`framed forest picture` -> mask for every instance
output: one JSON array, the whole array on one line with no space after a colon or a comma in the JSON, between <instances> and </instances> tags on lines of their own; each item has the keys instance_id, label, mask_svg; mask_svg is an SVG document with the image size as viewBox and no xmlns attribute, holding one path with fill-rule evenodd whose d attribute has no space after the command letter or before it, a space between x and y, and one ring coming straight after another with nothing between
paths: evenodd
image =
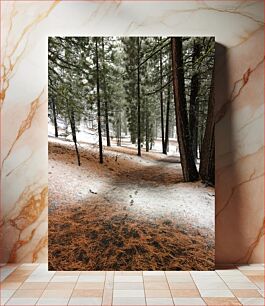
<instances>
[{"instance_id":1,"label":"framed forest picture","mask_svg":"<svg viewBox=\"0 0 265 306\"><path fill-rule=\"evenodd\" d=\"M213 270L215 259L215 213L214 108L214 77L215 43L214 37L48 37L48 74L49 88L48 103L49 163L49 234L49 270Z\"/></svg>"}]
</instances>

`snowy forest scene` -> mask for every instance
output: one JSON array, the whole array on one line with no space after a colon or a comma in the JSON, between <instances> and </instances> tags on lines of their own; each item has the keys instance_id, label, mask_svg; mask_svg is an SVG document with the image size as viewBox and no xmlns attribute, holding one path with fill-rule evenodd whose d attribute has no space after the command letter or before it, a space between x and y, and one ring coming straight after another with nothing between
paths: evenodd
<instances>
[{"instance_id":1,"label":"snowy forest scene","mask_svg":"<svg viewBox=\"0 0 265 306\"><path fill-rule=\"evenodd\" d=\"M49 191L48 200L48 256L49 270L102 270L106 271L169 270L215 270L215 189L214 80L215 42L214 37L48 37L48 151L49 155L48 182Z\"/></svg>"}]
</instances>

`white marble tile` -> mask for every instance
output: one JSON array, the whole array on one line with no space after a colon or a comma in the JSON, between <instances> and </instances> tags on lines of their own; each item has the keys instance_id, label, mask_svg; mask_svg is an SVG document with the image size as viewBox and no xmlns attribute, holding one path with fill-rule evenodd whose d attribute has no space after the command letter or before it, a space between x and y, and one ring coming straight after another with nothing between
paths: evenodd
<instances>
[{"instance_id":1,"label":"white marble tile","mask_svg":"<svg viewBox=\"0 0 265 306\"><path fill-rule=\"evenodd\" d=\"M10 275L17 267L17 265L13 265L11 266L5 266L1 267L0 274L0 281L2 281Z\"/></svg>"},{"instance_id":2,"label":"white marble tile","mask_svg":"<svg viewBox=\"0 0 265 306\"><path fill-rule=\"evenodd\" d=\"M141 276L116 276L115 274L114 279L114 283L117 282L131 282L136 283L141 282L143 281L143 277Z\"/></svg>"},{"instance_id":3,"label":"white marble tile","mask_svg":"<svg viewBox=\"0 0 265 306\"><path fill-rule=\"evenodd\" d=\"M1 289L0 292L0 296L4 298L9 298L14 294L15 290Z\"/></svg>"},{"instance_id":4,"label":"white marble tile","mask_svg":"<svg viewBox=\"0 0 265 306\"><path fill-rule=\"evenodd\" d=\"M237 269L223 269L225 270L219 269L221 270L216 270L216 273L220 275L221 277L224 276L243 276L244 274Z\"/></svg>"},{"instance_id":5,"label":"white marble tile","mask_svg":"<svg viewBox=\"0 0 265 306\"><path fill-rule=\"evenodd\" d=\"M165 275L165 271L143 271L143 276L163 276Z\"/></svg>"},{"instance_id":6,"label":"white marble tile","mask_svg":"<svg viewBox=\"0 0 265 306\"><path fill-rule=\"evenodd\" d=\"M0 305L5 305L9 299L10 298L4 297L1 296L0 299L1 304Z\"/></svg>"},{"instance_id":7,"label":"white marble tile","mask_svg":"<svg viewBox=\"0 0 265 306\"><path fill-rule=\"evenodd\" d=\"M104 282L105 280L105 275L80 275L78 279L78 282Z\"/></svg>"},{"instance_id":8,"label":"white marble tile","mask_svg":"<svg viewBox=\"0 0 265 306\"><path fill-rule=\"evenodd\" d=\"M258 289L258 287L254 284L250 282L226 282L226 286L227 285L229 289Z\"/></svg>"},{"instance_id":9,"label":"white marble tile","mask_svg":"<svg viewBox=\"0 0 265 306\"><path fill-rule=\"evenodd\" d=\"M69 298L61 298L57 297L59 298L40 298L37 303L36 305L49 305L51 306L56 305L61 306L68 305Z\"/></svg>"},{"instance_id":10,"label":"white marble tile","mask_svg":"<svg viewBox=\"0 0 265 306\"><path fill-rule=\"evenodd\" d=\"M199 290L201 297L234 297L233 293L229 290L217 290L201 289L203 290Z\"/></svg>"},{"instance_id":11,"label":"white marble tile","mask_svg":"<svg viewBox=\"0 0 265 306\"><path fill-rule=\"evenodd\" d=\"M39 275L33 275L32 277L32 275L26 279L26 282L48 282L52 279L53 275L43 275L45 276Z\"/></svg>"},{"instance_id":12,"label":"white marble tile","mask_svg":"<svg viewBox=\"0 0 265 306\"><path fill-rule=\"evenodd\" d=\"M172 298L146 298L146 304L151 306L155 306L162 305L169 306L174 305Z\"/></svg>"},{"instance_id":13,"label":"white marble tile","mask_svg":"<svg viewBox=\"0 0 265 306\"><path fill-rule=\"evenodd\" d=\"M251 264L247 265L239 265L237 266L239 270L245 271L248 270L263 270L264 272L264 266L261 264Z\"/></svg>"},{"instance_id":14,"label":"white marble tile","mask_svg":"<svg viewBox=\"0 0 265 306\"><path fill-rule=\"evenodd\" d=\"M124 306L128 305L137 306L146 305L146 303L145 298L141 297L113 297L113 304L111 305L116 306L114 305Z\"/></svg>"},{"instance_id":15,"label":"white marble tile","mask_svg":"<svg viewBox=\"0 0 265 306\"><path fill-rule=\"evenodd\" d=\"M127 298L134 297L145 297L145 293L144 290L113 290L113 297L129 297Z\"/></svg>"},{"instance_id":16,"label":"white marble tile","mask_svg":"<svg viewBox=\"0 0 265 306\"><path fill-rule=\"evenodd\" d=\"M24 305L28 306L35 305L38 299L39 298L10 298L6 304L7 305L15 305L17 306Z\"/></svg>"},{"instance_id":17,"label":"white marble tile","mask_svg":"<svg viewBox=\"0 0 265 306\"><path fill-rule=\"evenodd\" d=\"M137 282L139 283L135 282L136 283L129 282L131 283L126 282L122 283L124 282L119 282L118 284L117 282L113 284L114 288L114 290L140 290L144 289L144 283L142 282Z\"/></svg>"},{"instance_id":18,"label":"white marble tile","mask_svg":"<svg viewBox=\"0 0 265 306\"><path fill-rule=\"evenodd\" d=\"M198 298L174 298L173 301L174 299L174 304L177 305L182 305L180 306L187 305L206 305L204 301L202 300L204 299Z\"/></svg>"},{"instance_id":19,"label":"white marble tile","mask_svg":"<svg viewBox=\"0 0 265 306\"><path fill-rule=\"evenodd\" d=\"M254 306L259 305L264 305L264 298L238 298L238 299L242 305L256 305Z\"/></svg>"},{"instance_id":20,"label":"white marble tile","mask_svg":"<svg viewBox=\"0 0 265 306\"><path fill-rule=\"evenodd\" d=\"M203 282L195 282L196 286L201 290L205 289L206 291L206 289L219 290L226 290L228 289L226 284L223 282L216 282L210 281L207 281Z\"/></svg>"},{"instance_id":21,"label":"white marble tile","mask_svg":"<svg viewBox=\"0 0 265 306\"><path fill-rule=\"evenodd\" d=\"M265 297L264 290L258 290L258 292L263 296L261 297Z\"/></svg>"},{"instance_id":22,"label":"white marble tile","mask_svg":"<svg viewBox=\"0 0 265 306\"><path fill-rule=\"evenodd\" d=\"M68 305L75 305L82 306L80 305L93 306L97 306L101 305L102 301L102 298L76 298L72 297L69 302Z\"/></svg>"},{"instance_id":23,"label":"white marble tile","mask_svg":"<svg viewBox=\"0 0 265 306\"><path fill-rule=\"evenodd\" d=\"M51 282L76 282L78 280L78 276L63 276L55 275L51 280Z\"/></svg>"},{"instance_id":24,"label":"white marble tile","mask_svg":"<svg viewBox=\"0 0 265 306\"><path fill-rule=\"evenodd\" d=\"M221 278L226 282L250 282L250 281L246 276L242 275L234 275L236 276L228 275L222 275Z\"/></svg>"}]
</instances>

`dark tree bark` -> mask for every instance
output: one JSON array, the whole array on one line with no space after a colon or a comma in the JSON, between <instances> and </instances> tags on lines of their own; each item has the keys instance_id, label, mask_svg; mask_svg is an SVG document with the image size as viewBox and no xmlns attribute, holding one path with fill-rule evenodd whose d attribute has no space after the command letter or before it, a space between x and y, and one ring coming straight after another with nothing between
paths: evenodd
<instances>
[{"instance_id":1,"label":"dark tree bark","mask_svg":"<svg viewBox=\"0 0 265 306\"><path fill-rule=\"evenodd\" d=\"M166 118L166 122L165 137L164 148L165 146L164 152L165 150L165 154L167 154L169 145L169 127L170 111L171 93L171 83L169 83L167 89L167 101ZM169 81L171 77L169 74Z\"/></svg>"},{"instance_id":2,"label":"dark tree bark","mask_svg":"<svg viewBox=\"0 0 265 306\"><path fill-rule=\"evenodd\" d=\"M80 156L77 144L76 129L75 120L74 111L72 107L71 106L70 117L70 124L72 133L72 137L74 142L77 158L78 163L79 167L81 164L80 160Z\"/></svg>"},{"instance_id":3,"label":"dark tree bark","mask_svg":"<svg viewBox=\"0 0 265 306\"><path fill-rule=\"evenodd\" d=\"M119 112L116 128L116 134L117 142L117 146L121 146L121 111L119 111Z\"/></svg>"},{"instance_id":4,"label":"dark tree bark","mask_svg":"<svg viewBox=\"0 0 265 306\"><path fill-rule=\"evenodd\" d=\"M172 56L173 81L174 99L175 103L176 121L177 132L181 163L182 167L183 176L185 181L194 181L198 179L198 173L193 157L192 150L190 144L190 138L188 124L187 110L185 92L182 49L182 38L173 37L175 38L171 38Z\"/></svg>"},{"instance_id":5,"label":"dark tree bark","mask_svg":"<svg viewBox=\"0 0 265 306\"><path fill-rule=\"evenodd\" d=\"M106 85L105 70L105 58L104 41L104 37L102 37L102 44L103 62L103 88L104 92L105 112L105 116L106 134L107 146L111 146L109 130L109 126L108 109L108 101L106 89Z\"/></svg>"},{"instance_id":6,"label":"dark tree bark","mask_svg":"<svg viewBox=\"0 0 265 306\"><path fill-rule=\"evenodd\" d=\"M99 65L98 46L98 38L96 38L96 71L97 97L97 117L98 127L99 145L99 162L102 163L103 163L103 151L102 142L101 123L101 111L100 106L101 108L100 101L100 91L99 72Z\"/></svg>"},{"instance_id":7,"label":"dark tree bark","mask_svg":"<svg viewBox=\"0 0 265 306\"><path fill-rule=\"evenodd\" d=\"M140 39L138 36L137 41L137 62L138 66L137 71L137 113L138 121L137 119L138 140L138 156L141 156L141 109L140 90Z\"/></svg>"},{"instance_id":8,"label":"dark tree bark","mask_svg":"<svg viewBox=\"0 0 265 306\"><path fill-rule=\"evenodd\" d=\"M160 50L159 58L160 76L160 84L161 88L160 93L160 100L161 118L161 128L162 146L162 150L163 154L166 154L165 142L164 129L164 116L163 111L164 113L163 106L163 88L162 90L163 84L163 73L162 56L162 50Z\"/></svg>"},{"instance_id":9,"label":"dark tree bark","mask_svg":"<svg viewBox=\"0 0 265 306\"><path fill-rule=\"evenodd\" d=\"M148 101L149 100L145 101L145 118L146 128L145 126L146 134L146 152L149 152L149 141L150 143L149 136L149 114L148 109L149 111L148 102Z\"/></svg>"},{"instance_id":10,"label":"dark tree bark","mask_svg":"<svg viewBox=\"0 0 265 306\"><path fill-rule=\"evenodd\" d=\"M57 123L56 108L54 99L52 96L51 101L52 107L53 117L54 123L55 133L55 137L58 137L58 127Z\"/></svg>"},{"instance_id":11,"label":"dark tree bark","mask_svg":"<svg viewBox=\"0 0 265 306\"><path fill-rule=\"evenodd\" d=\"M77 144L76 129L75 121L75 117L74 110L72 105L69 105L69 102L67 98L66 100L66 105L67 113L70 124L72 137L75 147L75 149L77 157L78 164L80 167L81 163L80 160L80 156Z\"/></svg>"},{"instance_id":12,"label":"dark tree bark","mask_svg":"<svg viewBox=\"0 0 265 306\"><path fill-rule=\"evenodd\" d=\"M208 103L208 108L206 126L201 148L200 164L200 168L199 173L201 178L204 183L211 185L215 185L215 135L214 128L215 130L214 113L214 106L215 102L214 89L214 72L215 66L214 64L212 75L211 85L209 98Z\"/></svg>"},{"instance_id":13,"label":"dark tree bark","mask_svg":"<svg viewBox=\"0 0 265 306\"><path fill-rule=\"evenodd\" d=\"M192 151L194 159L198 158L197 157L197 153L198 141L197 143L198 135L198 118L199 104L197 100L199 89L200 84L199 83L199 74L196 70L196 62L198 59L200 55L200 44L195 42L193 48L192 60L193 70L193 74L191 80L190 106L189 113L189 126L190 138L192 149Z\"/></svg>"}]
</instances>

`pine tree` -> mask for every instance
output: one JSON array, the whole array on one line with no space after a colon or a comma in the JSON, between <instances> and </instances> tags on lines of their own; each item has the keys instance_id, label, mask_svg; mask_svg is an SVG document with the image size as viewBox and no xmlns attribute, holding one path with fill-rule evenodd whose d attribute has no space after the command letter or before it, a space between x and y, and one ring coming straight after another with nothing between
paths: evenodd
<instances>
[{"instance_id":1,"label":"pine tree","mask_svg":"<svg viewBox=\"0 0 265 306\"><path fill-rule=\"evenodd\" d=\"M171 38L172 50L172 60L173 80L174 98L175 104L176 122L181 163L182 167L183 176L185 181L194 181L198 179L198 172L194 161L190 143L190 138L188 126L188 122L186 100L185 94L184 73L183 65L182 44L182 38L178 37L179 38Z\"/></svg>"}]
</instances>

